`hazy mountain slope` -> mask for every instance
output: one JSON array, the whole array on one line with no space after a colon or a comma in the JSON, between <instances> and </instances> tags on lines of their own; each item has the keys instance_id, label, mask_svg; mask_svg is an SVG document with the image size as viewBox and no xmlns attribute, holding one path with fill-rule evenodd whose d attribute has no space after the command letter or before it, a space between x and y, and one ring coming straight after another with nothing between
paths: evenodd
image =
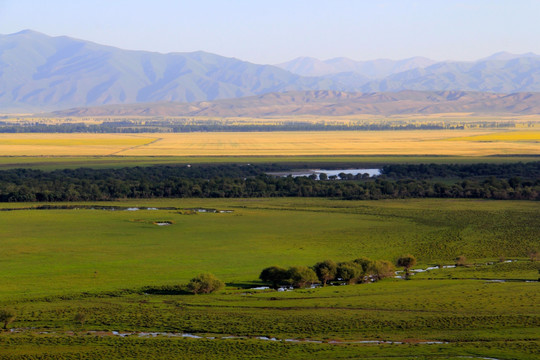
<instances>
[{"instance_id":1,"label":"hazy mountain slope","mask_svg":"<svg viewBox=\"0 0 540 360\"><path fill-rule=\"evenodd\" d=\"M310 58L301 58L287 65L293 71L321 76L302 76L274 66L256 64L203 52L162 54L142 51L130 51L65 37L52 37L31 31L24 31L19 33L0 36L0 113L49 111L74 107L116 104L163 102L192 102L242 97L277 92L315 90L378 92L401 91L407 89L429 91L462 90L504 93L540 91L540 56L533 54L516 55L502 52L476 62L441 62L433 64L432 60L417 57L398 61L382 60L358 62L343 57L322 61Z\"/></svg>"},{"instance_id":2,"label":"hazy mountain slope","mask_svg":"<svg viewBox=\"0 0 540 360\"><path fill-rule=\"evenodd\" d=\"M331 79L304 78L272 66L255 64L202 52L163 54L139 51L128 51L65 37L50 37L30 30L10 35L0 35L0 105L1 109L55 109L76 106L157 101L197 101L236 97L279 91L325 88L332 89L337 87Z\"/></svg>"},{"instance_id":3,"label":"hazy mountain slope","mask_svg":"<svg viewBox=\"0 0 540 360\"><path fill-rule=\"evenodd\" d=\"M210 102L186 103L170 103L115 105L87 108L78 108L55 112L51 116L104 116L117 115L190 116L234 116L255 117L301 115L329 115L327 116L362 114L386 115L399 114L427 114L459 112L510 114L540 114L540 93L501 94L457 91L425 92L427 91L407 91L384 93L352 93L336 91L299 91L268 94L243 98L218 100Z\"/></svg>"},{"instance_id":4,"label":"hazy mountain slope","mask_svg":"<svg viewBox=\"0 0 540 360\"><path fill-rule=\"evenodd\" d=\"M386 60L379 60L359 62L344 58L339 58L323 61L312 58L301 58L277 65L294 73L305 75L317 75L326 77L341 85L341 89L351 91L376 92L399 91L408 89L425 91L444 90L488 91L502 93L540 91L540 56L532 53L522 54L513 54L505 52L501 52L475 62L437 62L424 58L417 57L398 61Z\"/></svg>"},{"instance_id":5,"label":"hazy mountain slope","mask_svg":"<svg viewBox=\"0 0 540 360\"><path fill-rule=\"evenodd\" d=\"M385 77L389 75L405 71L412 69L426 67L437 62L420 56L402 60L379 59L368 61L356 61L342 57L322 61L315 58L305 57L301 57L284 63L278 64L276 66L302 76L319 76L332 75L342 73L355 73L369 79L373 79Z\"/></svg>"},{"instance_id":6,"label":"hazy mountain slope","mask_svg":"<svg viewBox=\"0 0 540 360\"><path fill-rule=\"evenodd\" d=\"M443 90L488 91L502 93L529 91L535 92L540 91L540 58L517 58L505 61L495 60L488 60L471 63L458 62L444 63L439 63L423 69L416 69L392 75L384 79L370 82L361 87L361 91L399 91L405 89L429 91L434 89Z\"/></svg>"}]
</instances>

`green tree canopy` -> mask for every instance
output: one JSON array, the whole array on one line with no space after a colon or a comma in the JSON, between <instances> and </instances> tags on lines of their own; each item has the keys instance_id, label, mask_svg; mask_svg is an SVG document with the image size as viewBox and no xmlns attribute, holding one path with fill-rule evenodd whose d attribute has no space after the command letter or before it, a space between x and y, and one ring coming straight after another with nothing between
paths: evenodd
<instances>
[{"instance_id":1,"label":"green tree canopy","mask_svg":"<svg viewBox=\"0 0 540 360\"><path fill-rule=\"evenodd\" d=\"M337 277L342 279L344 281L348 282L349 284L353 284L359 282L362 278L364 274L361 266L351 260L350 262L343 262L338 264L337 271Z\"/></svg>"},{"instance_id":2,"label":"green tree canopy","mask_svg":"<svg viewBox=\"0 0 540 360\"><path fill-rule=\"evenodd\" d=\"M288 271L284 268L277 266L271 266L263 269L259 277L263 282L270 283L272 284L271 288L277 289L281 285L286 283L289 278Z\"/></svg>"},{"instance_id":3,"label":"green tree canopy","mask_svg":"<svg viewBox=\"0 0 540 360\"><path fill-rule=\"evenodd\" d=\"M330 281L336 278L337 272L337 265L334 261L330 260L325 260L316 264L315 264L313 268L316 273L318 278L324 286Z\"/></svg>"},{"instance_id":4,"label":"green tree canopy","mask_svg":"<svg viewBox=\"0 0 540 360\"><path fill-rule=\"evenodd\" d=\"M410 274L409 272L410 268L416 264L417 262L416 258L412 255L408 254L399 258L398 259L396 263L397 266L405 268L404 269L406 274L406 278L408 278Z\"/></svg>"},{"instance_id":5,"label":"green tree canopy","mask_svg":"<svg viewBox=\"0 0 540 360\"><path fill-rule=\"evenodd\" d=\"M310 268L306 266L295 266L288 269L288 275L289 281L293 287L300 288L306 287L319 281L315 271Z\"/></svg>"}]
</instances>

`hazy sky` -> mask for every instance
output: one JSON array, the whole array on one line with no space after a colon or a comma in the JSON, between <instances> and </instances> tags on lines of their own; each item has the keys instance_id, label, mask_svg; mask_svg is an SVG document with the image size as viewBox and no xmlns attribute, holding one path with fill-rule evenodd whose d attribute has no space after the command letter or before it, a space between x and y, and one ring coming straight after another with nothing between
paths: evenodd
<instances>
[{"instance_id":1,"label":"hazy sky","mask_svg":"<svg viewBox=\"0 0 540 360\"><path fill-rule=\"evenodd\" d=\"M280 63L303 55L324 59L343 56L358 60L382 58L399 59L415 56L423 56L438 60L475 60L503 50L515 53L535 52L540 54L540 1L536 0L327 0L191 0L187 1L177 0L0 0L0 34L9 34L25 29L31 29L51 35L66 35L122 48L163 52L185 52L201 50L258 63Z\"/></svg>"}]
</instances>

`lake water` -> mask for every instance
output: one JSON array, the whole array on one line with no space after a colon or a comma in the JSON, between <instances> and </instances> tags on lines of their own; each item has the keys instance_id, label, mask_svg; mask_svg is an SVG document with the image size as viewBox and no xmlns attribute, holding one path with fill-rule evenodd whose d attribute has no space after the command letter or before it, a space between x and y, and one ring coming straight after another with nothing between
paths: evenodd
<instances>
[{"instance_id":1,"label":"lake water","mask_svg":"<svg viewBox=\"0 0 540 360\"><path fill-rule=\"evenodd\" d=\"M365 174L367 173L370 177L377 176L381 175L381 169L339 169L335 170L323 169L308 169L306 170L301 170L289 172L269 173L271 175L286 177L287 176L298 177L314 175L319 179L320 174L325 173L328 177L333 176L337 176L341 173L350 174L352 175Z\"/></svg>"}]
</instances>

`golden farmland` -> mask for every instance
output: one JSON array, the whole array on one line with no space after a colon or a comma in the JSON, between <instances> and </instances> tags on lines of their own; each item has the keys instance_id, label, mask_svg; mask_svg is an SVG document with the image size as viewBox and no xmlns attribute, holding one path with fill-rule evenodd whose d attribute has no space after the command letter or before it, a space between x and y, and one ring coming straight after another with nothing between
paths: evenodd
<instances>
[{"instance_id":1,"label":"golden farmland","mask_svg":"<svg viewBox=\"0 0 540 360\"><path fill-rule=\"evenodd\" d=\"M540 131L536 131L509 131L493 133L483 135L479 135L467 136L449 139L447 140L458 141L509 141L532 142L540 142Z\"/></svg>"},{"instance_id":2,"label":"golden farmland","mask_svg":"<svg viewBox=\"0 0 540 360\"><path fill-rule=\"evenodd\" d=\"M148 144L156 140L157 136L143 136L128 134L53 134L38 133L34 134L0 134L0 156L50 156L111 155L119 151L123 151L131 148Z\"/></svg>"},{"instance_id":3,"label":"golden farmland","mask_svg":"<svg viewBox=\"0 0 540 360\"><path fill-rule=\"evenodd\" d=\"M532 154L540 154L540 134L539 130L521 131L499 131L482 129L484 130L429 130L298 132L207 132L150 134L0 134L0 156L106 156L110 155L123 156L287 156L310 155L440 155L473 156Z\"/></svg>"}]
</instances>

